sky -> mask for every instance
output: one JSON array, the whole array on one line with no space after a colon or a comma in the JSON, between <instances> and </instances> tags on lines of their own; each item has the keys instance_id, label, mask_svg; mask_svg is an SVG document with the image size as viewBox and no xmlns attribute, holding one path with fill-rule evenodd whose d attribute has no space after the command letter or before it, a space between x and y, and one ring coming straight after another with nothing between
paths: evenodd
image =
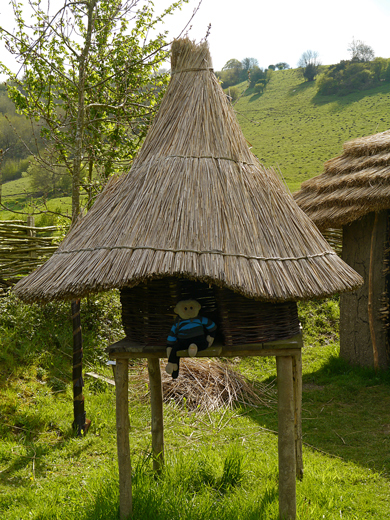
<instances>
[{"instance_id":1,"label":"sky","mask_svg":"<svg viewBox=\"0 0 390 520\"><path fill-rule=\"evenodd\" d=\"M311 0L202 0L199 9L191 23L192 27L187 35L197 42L205 37L209 23L212 27L208 40L215 70L220 70L229 59L241 60L246 57L257 58L260 67L265 68L278 62L287 62L291 67L295 68L303 51L310 50L317 52L321 63L325 65L337 63L341 60L349 58L348 47L352 40L361 40L373 48L376 56L390 58L390 0L328 0L324 3ZM199 4L199 0L192 0L172 16L160 29L167 29L171 38L178 36ZM8 0L0 0L0 24L8 30L13 30L13 15ZM0 59L13 69L17 68L0 41ZM156 14L172 2L168 0L154 0ZM52 0L53 4L61 0Z\"/></svg>"}]
</instances>

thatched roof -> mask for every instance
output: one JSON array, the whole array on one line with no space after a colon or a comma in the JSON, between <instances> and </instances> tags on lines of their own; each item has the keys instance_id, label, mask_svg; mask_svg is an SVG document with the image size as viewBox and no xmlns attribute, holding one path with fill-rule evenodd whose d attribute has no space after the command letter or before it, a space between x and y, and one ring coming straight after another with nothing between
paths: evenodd
<instances>
[{"instance_id":1,"label":"thatched roof","mask_svg":"<svg viewBox=\"0 0 390 520\"><path fill-rule=\"evenodd\" d=\"M293 195L298 204L310 217L320 229L338 228L362 217L368 213L390 208L390 130L373 135L353 140L344 144L344 150L343 154L326 162L323 173L303 183L300 191Z\"/></svg>"},{"instance_id":2,"label":"thatched roof","mask_svg":"<svg viewBox=\"0 0 390 520\"><path fill-rule=\"evenodd\" d=\"M186 38L172 44L172 78L158 113L142 147L129 173L109 183L87 215L74 227L48 262L16 285L15 292L27 301L79 298L91 292L136 285L142 281L169 276L182 276L211 283L231 289L248 297L271 301L293 300L324 296L340 291L351 290L361 284L361 278L334 253L309 219L297 206L273 170L265 169L250 151L229 102L213 72L207 42L196 45Z\"/></svg>"}]
</instances>

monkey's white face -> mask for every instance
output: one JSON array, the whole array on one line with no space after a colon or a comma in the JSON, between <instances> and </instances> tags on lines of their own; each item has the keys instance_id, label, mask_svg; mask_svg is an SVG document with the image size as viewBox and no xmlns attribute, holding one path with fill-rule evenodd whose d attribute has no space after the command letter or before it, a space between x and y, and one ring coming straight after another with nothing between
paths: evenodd
<instances>
[{"instance_id":1,"label":"monkey's white face","mask_svg":"<svg viewBox=\"0 0 390 520\"><path fill-rule=\"evenodd\" d=\"M182 300L175 306L174 312L179 315L181 319L189 319L197 317L201 306L196 300Z\"/></svg>"}]
</instances>

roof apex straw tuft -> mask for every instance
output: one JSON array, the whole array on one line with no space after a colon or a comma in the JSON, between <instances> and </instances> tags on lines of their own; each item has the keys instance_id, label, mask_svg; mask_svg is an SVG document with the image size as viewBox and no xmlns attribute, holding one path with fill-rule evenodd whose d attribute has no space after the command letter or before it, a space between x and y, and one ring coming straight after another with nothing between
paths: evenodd
<instances>
[{"instance_id":1,"label":"roof apex straw tuft","mask_svg":"<svg viewBox=\"0 0 390 520\"><path fill-rule=\"evenodd\" d=\"M247 297L274 302L322 297L341 291L352 290L361 284L362 278L337 256L283 186L274 170L264 168L250 151L229 102L213 72L207 43L196 44L185 38L172 44L172 77L159 110L130 172L108 183L91 210L73 228L50 260L15 286L15 292L26 301L43 301L81 297L91 292L136 285L142 281L169 276L180 276L207 282L231 289Z\"/></svg>"}]
</instances>

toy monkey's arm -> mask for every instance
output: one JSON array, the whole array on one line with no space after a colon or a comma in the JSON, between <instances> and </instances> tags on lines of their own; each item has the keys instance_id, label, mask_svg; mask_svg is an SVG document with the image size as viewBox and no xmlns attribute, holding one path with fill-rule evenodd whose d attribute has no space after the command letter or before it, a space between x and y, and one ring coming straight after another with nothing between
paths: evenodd
<instances>
[{"instance_id":1,"label":"toy monkey's arm","mask_svg":"<svg viewBox=\"0 0 390 520\"><path fill-rule=\"evenodd\" d=\"M207 318L203 317L202 319L202 323L207 333L206 338L209 347L212 345L216 334L217 325L211 320Z\"/></svg>"},{"instance_id":2,"label":"toy monkey's arm","mask_svg":"<svg viewBox=\"0 0 390 520\"><path fill-rule=\"evenodd\" d=\"M172 327L167 339L167 345L169 346L173 346L177 341L177 324L174 324Z\"/></svg>"}]
</instances>

